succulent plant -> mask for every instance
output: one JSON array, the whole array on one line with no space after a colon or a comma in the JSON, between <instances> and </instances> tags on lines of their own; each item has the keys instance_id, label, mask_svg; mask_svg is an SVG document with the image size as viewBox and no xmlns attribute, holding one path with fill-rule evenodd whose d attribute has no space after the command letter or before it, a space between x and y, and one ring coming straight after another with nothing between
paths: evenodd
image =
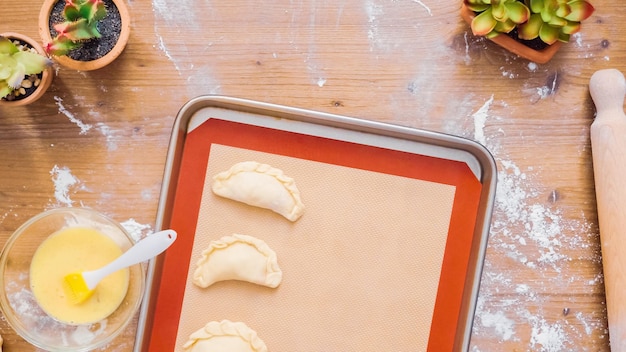
<instances>
[{"instance_id":1,"label":"succulent plant","mask_svg":"<svg viewBox=\"0 0 626 352\"><path fill-rule=\"evenodd\" d=\"M64 22L56 24L53 27L57 33L56 37L44 46L47 53L58 56L66 55L71 50L79 48L85 40L101 37L98 27L98 23L106 16L107 12L103 0L65 0L65 5L63 11Z\"/></svg>"},{"instance_id":2,"label":"succulent plant","mask_svg":"<svg viewBox=\"0 0 626 352\"><path fill-rule=\"evenodd\" d=\"M52 64L52 61L46 57L30 50L24 46L19 46L7 37L0 36L0 98L4 98L16 90L21 88L26 76L39 74Z\"/></svg>"},{"instance_id":3,"label":"succulent plant","mask_svg":"<svg viewBox=\"0 0 626 352\"><path fill-rule=\"evenodd\" d=\"M516 26L525 22L530 18L530 11L524 3L517 0L464 0L467 7L471 10L477 13L476 17L472 20L471 27L474 34L479 36L494 37L501 33L508 33L513 30Z\"/></svg>"},{"instance_id":4,"label":"succulent plant","mask_svg":"<svg viewBox=\"0 0 626 352\"><path fill-rule=\"evenodd\" d=\"M538 37L544 42L548 44L553 44L558 40L564 42L568 42L571 34L578 32L581 26L580 22L588 18L594 12L594 8L590 3L585 0L529 0L529 6L532 13L527 22L519 26L518 36L522 39L531 40Z\"/></svg>"},{"instance_id":5,"label":"succulent plant","mask_svg":"<svg viewBox=\"0 0 626 352\"><path fill-rule=\"evenodd\" d=\"M519 40L532 40L538 38L545 43L551 45L557 41L568 42L571 34L578 32L581 26L580 22L588 18L594 11L594 7L586 0L464 0L465 5L477 14L471 22L472 31L476 35L492 38L502 33L508 33L517 27Z\"/></svg>"}]
</instances>

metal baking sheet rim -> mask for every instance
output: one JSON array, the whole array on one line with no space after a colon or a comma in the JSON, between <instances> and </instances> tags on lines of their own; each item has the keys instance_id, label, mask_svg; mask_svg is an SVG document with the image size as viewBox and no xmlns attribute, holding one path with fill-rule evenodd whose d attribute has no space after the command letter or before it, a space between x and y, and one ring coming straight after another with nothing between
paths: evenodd
<instances>
[{"instance_id":1,"label":"metal baking sheet rim","mask_svg":"<svg viewBox=\"0 0 626 352\"><path fill-rule=\"evenodd\" d=\"M461 314L464 323L461 331L457 330L455 345L459 351L468 351L483 265L496 190L497 170L494 158L486 148L477 142L461 137L435 132L368 120L261 102L238 98L215 95L203 95L190 100L180 109L175 120L168 149L156 220L155 231L168 227L164 220L169 218L172 208L174 187L169 187L176 183L185 139L191 119L198 110L204 108L216 108L266 116L358 132L379 137L386 137L396 140L422 143L449 150L462 152L460 159L466 163L483 185L480 197L480 204L477 215L474 238L479 240L474 242L470 267L474 268L473 276L468 273L465 300ZM139 315L134 352L144 351L143 341L149 333L148 324L153 314L156 301L155 293L152 289L158 286L160 280L159 271L163 264L161 256L149 263L146 280L146 291Z\"/></svg>"}]
</instances>

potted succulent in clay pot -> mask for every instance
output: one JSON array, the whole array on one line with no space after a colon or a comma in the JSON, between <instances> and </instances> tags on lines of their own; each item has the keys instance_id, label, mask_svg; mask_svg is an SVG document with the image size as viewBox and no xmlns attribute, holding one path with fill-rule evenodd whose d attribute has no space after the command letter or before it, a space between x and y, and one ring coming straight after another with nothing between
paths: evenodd
<instances>
[{"instance_id":1,"label":"potted succulent in clay pot","mask_svg":"<svg viewBox=\"0 0 626 352\"><path fill-rule=\"evenodd\" d=\"M44 43L45 51L62 65L66 67L82 71L88 71L102 68L115 60L123 51L128 41L130 33L130 16L128 8L123 0L44 0L39 17L39 31Z\"/></svg>"},{"instance_id":2,"label":"potted succulent in clay pot","mask_svg":"<svg viewBox=\"0 0 626 352\"><path fill-rule=\"evenodd\" d=\"M46 56L43 48L36 41L29 37L18 33L7 32L0 35L0 105L20 106L29 104L39 99L46 91L49 87L53 79L52 61Z\"/></svg>"},{"instance_id":3,"label":"potted succulent in clay pot","mask_svg":"<svg viewBox=\"0 0 626 352\"><path fill-rule=\"evenodd\" d=\"M465 21L471 25L472 32L479 36L484 36L515 54L537 63L547 63L559 49L562 43L567 43L572 35L580 30L582 21L588 18L594 11L594 7L586 0L463 0L461 14Z\"/></svg>"}]
</instances>

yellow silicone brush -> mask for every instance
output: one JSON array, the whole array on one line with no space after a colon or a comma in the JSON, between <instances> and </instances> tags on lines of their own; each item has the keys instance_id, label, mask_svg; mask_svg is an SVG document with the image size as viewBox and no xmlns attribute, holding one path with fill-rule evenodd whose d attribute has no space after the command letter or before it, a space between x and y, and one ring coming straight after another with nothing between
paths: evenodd
<instances>
[{"instance_id":1,"label":"yellow silicone brush","mask_svg":"<svg viewBox=\"0 0 626 352\"><path fill-rule=\"evenodd\" d=\"M73 273L69 274L64 277L64 288L68 297L76 304L82 303L90 297L97 285L102 279L119 270L150 259L158 255L164 251L175 241L177 234L174 230L165 230L150 235L141 240L134 245L120 256L110 263L99 269L91 271Z\"/></svg>"}]
</instances>

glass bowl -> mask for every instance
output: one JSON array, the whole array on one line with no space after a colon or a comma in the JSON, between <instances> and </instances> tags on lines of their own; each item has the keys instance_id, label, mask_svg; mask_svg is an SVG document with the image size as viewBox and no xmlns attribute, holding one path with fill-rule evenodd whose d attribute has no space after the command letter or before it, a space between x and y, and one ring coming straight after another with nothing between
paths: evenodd
<instances>
[{"instance_id":1,"label":"glass bowl","mask_svg":"<svg viewBox=\"0 0 626 352\"><path fill-rule=\"evenodd\" d=\"M98 322L82 325L71 325L60 321L46 314L39 305L30 287L30 266L33 256L41 243L51 235L63 229L74 227L85 227L97 230L111 238L124 252L134 244L134 240L120 224L97 212L86 208L56 208L42 213L30 219L16 230L7 241L0 255L0 307L11 327L28 342L37 347L49 351L88 351L105 346L121 333L133 318L141 303L145 288L144 267L140 264L131 266L129 272L130 276L128 290L122 302L112 314Z\"/></svg>"}]
</instances>

